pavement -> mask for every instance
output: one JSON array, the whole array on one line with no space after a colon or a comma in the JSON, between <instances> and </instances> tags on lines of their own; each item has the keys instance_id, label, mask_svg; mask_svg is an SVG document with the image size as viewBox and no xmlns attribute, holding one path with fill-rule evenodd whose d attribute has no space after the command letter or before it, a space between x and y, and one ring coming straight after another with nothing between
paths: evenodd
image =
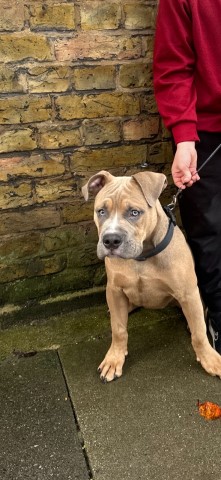
<instances>
[{"instance_id":1,"label":"pavement","mask_svg":"<svg viewBox=\"0 0 221 480\"><path fill-rule=\"evenodd\" d=\"M221 404L221 380L209 376L196 361L185 320L178 309L167 309L155 312L141 309L129 317L129 355L126 361L122 378L109 384L102 384L96 369L110 344L110 331L107 307L101 305L43 319L5 329L0 332L0 400L1 404L0 423L0 480L47 480L51 479L70 480L221 480L220 446L221 442L221 419L209 421L200 416L197 407L197 402L211 401Z\"/></svg>"}]
</instances>

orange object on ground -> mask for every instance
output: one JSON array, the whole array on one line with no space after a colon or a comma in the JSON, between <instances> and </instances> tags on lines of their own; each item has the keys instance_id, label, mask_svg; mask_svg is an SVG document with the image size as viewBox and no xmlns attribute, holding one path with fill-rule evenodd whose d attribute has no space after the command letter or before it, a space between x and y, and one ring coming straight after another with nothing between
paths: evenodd
<instances>
[{"instance_id":1,"label":"orange object on ground","mask_svg":"<svg viewBox=\"0 0 221 480\"><path fill-rule=\"evenodd\" d=\"M221 407L218 405L212 402L210 402L208 401L200 404L198 399L198 410L201 416L208 420L214 420L220 418L221 418Z\"/></svg>"}]
</instances>

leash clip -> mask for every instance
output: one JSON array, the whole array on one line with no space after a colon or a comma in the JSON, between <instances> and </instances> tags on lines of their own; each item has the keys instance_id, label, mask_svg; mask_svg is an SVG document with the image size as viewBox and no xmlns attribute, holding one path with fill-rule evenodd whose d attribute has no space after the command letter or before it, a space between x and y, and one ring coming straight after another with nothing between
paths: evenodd
<instances>
[{"instance_id":1,"label":"leash clip","mask_svg":"<svg viewBox=\"0 0 221 480\"><path fill-rule=\"evenodd\" d=\"M183 191L181 190L183 189L179 188L176 193L177 194L173 195L172 199L173 199L171 203L166 206L172 211L175 209L177 203L177 199L180 194Z\"/></svg>"},{"instance_id":2,"label":"leash clip","mask_svg":"<svg viewBox=\"0 0 221 480\"><path fill-rule=\"evenodd\" d=\"M175 195L173 195L172 199L173 197L173 199L171 203L166 206L172 211L175 209L177 202L177 196Z\"/></svg>"},{"instance_id":3,"label":"leash clip","mask_svg":"<svg viewBox=\"0 0 221 480\"><path fill-rule=\"evenodd\" d=\"M171 206L172 204L164 206L163 205L163 209L170 220L170 222L174 225L172 226L176 226L176 218L173 212L173 209L174 207L171 208Z\"/></svg>"}]
</instances>

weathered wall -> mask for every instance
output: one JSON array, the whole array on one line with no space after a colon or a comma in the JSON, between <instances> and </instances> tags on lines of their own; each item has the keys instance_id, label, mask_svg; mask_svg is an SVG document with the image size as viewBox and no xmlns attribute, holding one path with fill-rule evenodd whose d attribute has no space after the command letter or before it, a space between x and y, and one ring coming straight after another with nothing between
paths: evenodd
<instances>
[{"instance_id":1,"label":"weathered wall","mask_svg":"<svg viewBox=\"0 0 221 480\"><path fill-rule=\"evenodd\" d=\"M148 163L150 169L169 172L168 164L171 154L166 132L162 130L153 95L151 63L156 6L156 1L123 0L53 1L16 0L12 2L1 0L0 5L0 250L0 291L2 303L21 303L61 292L78 290L102 284L103 267L96 258L96 233L92 220L92 204L85 205L80 192L81 186L89 176L102 168L108 169L114 173L124 174L140 170L143 164Z\"/></svg>"}]
</instances>

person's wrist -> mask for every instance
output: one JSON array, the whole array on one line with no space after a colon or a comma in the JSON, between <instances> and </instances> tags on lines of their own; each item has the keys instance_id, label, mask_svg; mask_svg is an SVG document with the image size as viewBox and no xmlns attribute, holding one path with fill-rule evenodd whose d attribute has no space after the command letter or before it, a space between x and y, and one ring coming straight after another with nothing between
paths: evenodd
<instances>
[{"instance_id":1,"label":"person's wrist","mask_svg":"<svg viewBox=\"0 0 221 480\"><path fill-rule=\"evenodd\" d=\"M185 149L185 151L188 147L188 149L191 148L195 148L195 141L185 141L177 143L177 148L178 150L182 150Z\"/></svg>"}]
</instances>

